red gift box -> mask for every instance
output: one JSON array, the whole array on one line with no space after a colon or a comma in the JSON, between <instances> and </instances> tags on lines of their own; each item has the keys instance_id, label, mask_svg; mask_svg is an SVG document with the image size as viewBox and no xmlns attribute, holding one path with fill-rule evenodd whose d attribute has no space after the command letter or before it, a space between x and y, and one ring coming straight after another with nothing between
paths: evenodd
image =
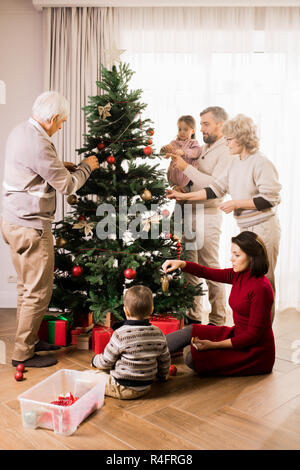
<instances>
[{"instance_id":1,"label":"red gift box","mask_svg":"<svg viewBox=\"0 0 300 470\"><path fill-rule=\"evenodd\" d=\"M184 319L178 319L171 316L155 315L149 318L151 324L160 328L162 332L166 335L173 332L183 328L184 324ZM183 354L183 349L171 354L172 359L173 357L182 356Z\"/></svg>"},{"instance_id":2,"label":"red gift box","mask_svg":"<svg viewBox=\"0 0 300 470\"><path fill-rule=\"evenodd\" d=\"M43 340L51 344L55 344L61 346L67 346L69 339L69 334L71 319L67 316L61 315L57 317L50 315L45 315L39 329L38 333L38 337Z\"/></svg>"},{"instance_id":3,"label":"red gift box","mask_svg":"<svg viewBox=\"0 0 300 470\"><path fill-rule=\"evenodd\" d=\"M170 316L156 315L149 318L151 324L160 328L162 332L166 335L182 328L183 324L183 319L178 319L174 317Z\"/></svg>"},{"instance_id":4,"label":"red gift box","mask_svg":"<svg viewBox=\"0 0 300 470\"><path fill-rule=\"evenodd\" d=\"M92 347L95 354L99 354L103 353L106 346L109 342L112 335L114 331L112 328L103 326L98 326L93 328L92 341Z\"/></svg>"}]
</instances>

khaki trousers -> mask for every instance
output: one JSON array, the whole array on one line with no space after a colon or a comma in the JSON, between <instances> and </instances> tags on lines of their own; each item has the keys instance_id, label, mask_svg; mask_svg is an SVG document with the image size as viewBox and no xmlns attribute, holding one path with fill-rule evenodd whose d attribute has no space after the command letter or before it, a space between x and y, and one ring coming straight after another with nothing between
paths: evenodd
<instances>
[{"instance_id":1,"label":"khaki trousers","mask_svg":"<svg viewBox=\"0 0 300 470\"><path fill-rule=\"evenodd\" d=\"M151 391L151 385L145 389L141 390L136 390L119 384L110 373L110 370L99 370L95 376L96 378L103 377L105 382L105 396L111 397L124 400L136 399L141 397L147 394Z\"/></svg>"},{"instance_id":2,"label":"khaki trousers","mask_svg":"<svg viewBox=\"0 0 300 470\"><path fill-rule=\"evenodd\" d=\"M38 340L37 334L44 315L47 309L52 295L53 283L54 259L53 237L51 231L44 231L32 228L14 225L3 219L2 218L1 225L2 236L5 242L9 245L13 264L17 273L18 280L17 283L18 297L17 306L17 319L15 343L12 360L23 361L30 358L34 355L34 347Z\"/></svg>"},{"instance_id":3,"label":"khaki trousers","mask_svg":"<svg viewBox=\"0 0 300 470\"><path fill-rule=\"evenodd\" d=\"M190 250L186 251L186 261L191 261L212 268L220 268L219 261L219 242L221 233L222 215L220 211L215 214L204 214L204 234L203 247L198 250ZM207 280L208 292L209 301L211 305L211 311L209 315L209 322L222 326L226 320L226 301L225 288L222 283ZM194 307L188 311L188 317L193 320L201 321L203 309L203 296L197 296L194 300ZM197 284L202 281L202 280L197 277L187 273L185 273L185 279L193 285ZM193 230L195 230L195 225L193 219Z\"/></svg>"},{"instance_id":4,"label":"khaki trousers","mask_svg":"<svg viewBox=\"0 0 300 470\"><path fill-rule=\"evenodd\" d=\"M256 225L245 228L239 230L244 231L250 231L256 233L263 241L266 247L269 263L269 269L266 275L270 282L274 292L274 297L276 292L275 285L275 270L279 249L280 240L281 232L280 224L277 216L275 214L266 221ZM273 323L275 312L275 301L272 308L272 321Z\"/></svg>"}]
</instances>

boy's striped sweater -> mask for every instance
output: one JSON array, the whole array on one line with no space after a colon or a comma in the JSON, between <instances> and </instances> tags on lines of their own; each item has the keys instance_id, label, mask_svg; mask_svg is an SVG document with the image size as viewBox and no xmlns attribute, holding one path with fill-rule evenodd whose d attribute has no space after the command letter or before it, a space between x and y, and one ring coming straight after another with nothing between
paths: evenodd
<instances>
[{"instance_id":1,"label":"boy's striped sweater","mask_svg":"<svg viewBox=\"0 0 300 470\"><path fill-rule=\"evenodd\" d=\"M171 360L165 337L161 330L157 327L152 325L148 320L139 321L135 320L125 320L122 324L113 334L103 353L93 356L92 365L100 369L109 369L110 373L120 385L131 387L137 387L150 385L156 378L163 379L168 375Z\"/></svg>"}]
</instances>

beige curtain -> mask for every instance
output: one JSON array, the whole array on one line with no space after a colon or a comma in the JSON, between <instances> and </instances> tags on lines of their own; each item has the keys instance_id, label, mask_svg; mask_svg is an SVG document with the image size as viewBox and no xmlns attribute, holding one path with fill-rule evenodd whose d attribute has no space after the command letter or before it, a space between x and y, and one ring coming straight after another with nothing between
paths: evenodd
<instances>
[{"instance_id":1,"label":"beige curtain","mask_svg":"<svg viewBox=\"0 0 300 470\"><path fill-rule=\"evenodd\" d=\"M64 161L71 161L78 164L82 157L78 155L75 150L83 146L83 134L87 132L84 113L82 107L88 104L88 96L96 95L99 91L95 81L100 79L100 66L102 62L105 66L105 49L111 49L114 41L113 8L84 8L44 8L43 13L43 42L44 65L43 86L44 90L55 90L64 95L70 101L70 115L62 130L55 135L53 140L60 158ZM63 196L58 195L57 204L56 220L60 220L65 211Z\"/></svg>"}]
</instances>

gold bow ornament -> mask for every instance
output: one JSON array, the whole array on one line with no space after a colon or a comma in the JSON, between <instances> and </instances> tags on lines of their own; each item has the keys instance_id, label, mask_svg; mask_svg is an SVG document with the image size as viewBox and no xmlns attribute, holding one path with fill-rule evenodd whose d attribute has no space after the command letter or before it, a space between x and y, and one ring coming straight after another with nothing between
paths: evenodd
<instances>
[{"instance_id":1,"label":"gold bow ornament","mask_svg":"<svg viewBox=\"0 0 300 470\"><path fill-rule=\"evenodd\" d=\"M98 106L99 119L105 120L108 116L112 116L111 115L109 111L111 110L111 105L112 104L108 103L104 106Z\"/></svg>"}]
</instances>

